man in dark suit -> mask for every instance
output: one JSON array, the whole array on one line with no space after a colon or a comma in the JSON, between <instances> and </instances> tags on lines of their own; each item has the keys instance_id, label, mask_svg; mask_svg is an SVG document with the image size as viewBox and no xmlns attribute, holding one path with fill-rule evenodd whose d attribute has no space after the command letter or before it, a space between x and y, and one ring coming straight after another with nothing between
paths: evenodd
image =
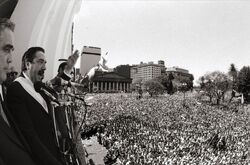
<instances>
[{"instance_id":1,"label":"man in dark suit","mask_svg":"<svg viewBox=\"0 0 250 165\"><path fill-rule=\"evenodd\" d=\"M41 164L46 165L58 165L65 164L62 159L62 155L60 152L55 130L52 115L52 105L49 99L46 94L41 92L39 94L34 88L34 83L42 81L44 77L44 73L46 69L46 65L45 52L43 48L39 47L30 47L24 54L22 61L22 72L20 76L9 86L7 94L7 98L9 110L20 127L23 134L28 142L35 157ZM69 58L69 63L75 63L78 57L78 52L76 52L71 56Z\"/></svg>"},{"instance_id":2,"label":"man in dark suit","mask_svg":"<svg viewBox=\"0 0 250 165\"><path fill-rule=\"evenodd\" d=\"M19 164L32 165L36 165L32 157L32 153L30 148L21 133L12 117L9 112L5 104L5 97L2 84L6 79L6 75L10 68L10 64L12 61L12 55L14 48L14 39L13 34L14 28L14 24L10 21L8 19L0 18L0 165L15 165Z\"/></svg>"}]
</instances>

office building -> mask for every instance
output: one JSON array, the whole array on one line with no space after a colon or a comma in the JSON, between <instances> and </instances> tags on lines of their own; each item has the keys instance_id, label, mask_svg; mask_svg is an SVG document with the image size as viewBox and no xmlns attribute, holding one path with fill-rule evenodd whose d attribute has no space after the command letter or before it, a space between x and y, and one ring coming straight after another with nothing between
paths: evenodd
<instances>
[{"instance_id":1,"label":"office building","mask_svg":"<svg viewBox=\"0 0 250 165\"><path fill-rule=\"evenodd\" d=\"M164 61L158 61L158 64L154 64L153 62L144 63L142 62L138 65L133 65L130 70L131 78L134 80L139 79L143 79L141 80L146 81L155 78L159 76L163 73L164 73L165 69Z\"/></svg>"},{"instance_id":2,"label":"office building","mask_svg":"<svg viewBox=\"0 0 250 165\"><path fill-rule=\"evenodd\" d=\"M84 46L82 51L80 67L80 72L83 77L87 72L88 74L89 70L98 64L100 60L101 56L101 48L88 46Z\"/></svg>"}]
</instances>

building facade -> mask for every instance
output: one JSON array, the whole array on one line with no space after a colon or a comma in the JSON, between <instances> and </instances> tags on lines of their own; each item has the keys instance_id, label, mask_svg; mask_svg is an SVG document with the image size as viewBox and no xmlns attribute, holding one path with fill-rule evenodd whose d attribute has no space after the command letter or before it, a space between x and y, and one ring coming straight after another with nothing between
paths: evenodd
<instances>
[{"instance_id":1,"label":"building facade","mask_svg":"<svg viewBox=\"0 0 250 165\"><path fill-rule=\"evenodd\" d=\"M144 63L142 62L138 65L133 65L130 70L131 78L134 80L139 79L143 79L141 80L146 81L157 77L161 75L165 69L164 61L159 61L158 64L154 64L153 62Z\"/></svg>"},{"instance_id":2,"label":"building facade","mask_svg":"<svg viewBox=\"0 0 250 165\"><path fill-rule=\"evenodd\" d=\"M125 92L129 92L131 87L132 79L120 75L114 72L103 72L97 71L92 81L93 81L90 85L90 91L93 92L98 92L100 93L105 92L110 93L121 92L121 91Z\"/></svg>"},{"instance_id":3,"label":"building facade","mask_svg":"<svg viewBox=\"0 0 250 165\"><path fill-rule=\"evenodd\" d=\"M172 67L168 67L166 68L166 72L173 72L184 73L188 74L190 72L186 69L180 68L176 66Z\"/></svg>"},{"instance_id":4,"label":"building facade","mask_svg":"<svg viewBox=\"0 0 250 165\"><path fill-rule=\"evenodd\" d=\"M84 76L87 72L88 74L89 70L98 64L101 58L101 48L98 47L84 46L82 51L80 67L80 71L81 75L83 75Z\"/></svg>"},{"instance_id":5,"label":"building facade","mask_svg":"<svg viewBox=\"0 0 250 165\"><path fill-rule=\"evenodd\" d=\"M174 82L176 83L187 82L192 82L193 80L194 79L192 73L191 75L187 69L185 69L177 67L168 67L166 70L166 74L170 74L170 73L172 74L174 78Z\"/></svg>"}]
</instances>

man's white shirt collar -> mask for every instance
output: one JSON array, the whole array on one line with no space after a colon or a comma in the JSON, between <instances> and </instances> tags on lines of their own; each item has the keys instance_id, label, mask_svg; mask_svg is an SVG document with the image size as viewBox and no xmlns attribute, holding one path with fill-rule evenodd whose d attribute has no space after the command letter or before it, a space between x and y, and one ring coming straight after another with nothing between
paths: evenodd
<instances>
[{"instance_id":1,"label":"man's white shirt collar","mask_svg":"<svg viewBox=\"0 0 250 165\"><path fill-rule=\"evenodd\" d=\"M32 86L34 87L34 84L33 83L27 75L23 72L22 72L25 78L25 79L29 80L26 82L28 83Z\"/></svg>"},{"instance_id":2,"label":"man's white shirt collar","mask_svg":"<svg viewBox=\"0 0 250 165\"><path fill-rule=\"evenodd\" d=\"M3 88L1 84L0 85L0 93L2 100L4 99L3 94Z\"/></svg>"}]
</instances>

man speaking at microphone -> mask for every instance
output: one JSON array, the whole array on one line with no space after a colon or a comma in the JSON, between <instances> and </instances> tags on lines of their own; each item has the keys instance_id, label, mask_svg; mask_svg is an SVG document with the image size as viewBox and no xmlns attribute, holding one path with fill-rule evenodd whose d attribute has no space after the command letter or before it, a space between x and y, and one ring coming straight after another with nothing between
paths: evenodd
<instances>
[{"instance_id":1,"label":"man speaking at microphone","mask_svg":"<svg viewBox=\"0 0 250 165\"><path fill-rule=\"evenodd\" d=\"M51 113L52 106L50 101L48 97L45 93L41 92L37 93L33 85L37 82L42 82L46 68L46 63L45 52L43 48L39 47L30 47L24 54L22 60L22 72L20 76L9 86L7 94L7 100L9 109L19 126L20 126L21 130L29 144L33 153L34 153L35 159L43 165L60 165L64 164L61 153L60 153L56 139L55 132L53 128L52 111ZM77 50L73 55L69 57L67 64L69 65L65 68L65 72L70 72L72 68L75 64L79 55Z\"/></svg>"}]
</instances>

